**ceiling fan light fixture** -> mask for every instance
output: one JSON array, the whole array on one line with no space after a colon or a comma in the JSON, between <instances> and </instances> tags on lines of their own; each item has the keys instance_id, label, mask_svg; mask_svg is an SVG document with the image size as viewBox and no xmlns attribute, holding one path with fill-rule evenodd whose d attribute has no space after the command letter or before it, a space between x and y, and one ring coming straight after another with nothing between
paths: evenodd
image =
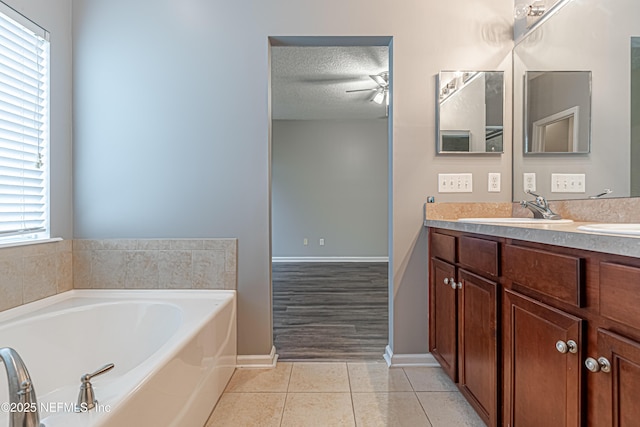
<instances>
[{"instance_id":1,"label":"ceiling fan light fixture","mask_svg":"<svg viewBox=\"0 0 640 427\"><path fill-rule=\"evenodd\" d=\"M384 89L380 88L379 88L374 95L371 100L372 101L378 104L382 104L384 102L385 98L385 93Z\"/></svg>"},{"instance_id":2,"label":"ceiling fan light fixture","mask_svg":"<svg viewBox=\"0 0 640 427\"><path fill-rule=\"evenodd\" d=\"M374 80L379 86L384 87L388 86L388 82L389 76L388 78L389 73L385 71L376 75L370 75L370 78Z\"/></svg>"}]
</instances>

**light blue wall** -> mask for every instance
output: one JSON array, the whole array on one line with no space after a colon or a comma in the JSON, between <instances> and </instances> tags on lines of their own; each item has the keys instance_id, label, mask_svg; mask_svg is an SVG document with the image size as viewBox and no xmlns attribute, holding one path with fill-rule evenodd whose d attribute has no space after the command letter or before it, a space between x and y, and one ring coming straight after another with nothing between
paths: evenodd
<instances>
[{"instance_id":1,"label":"light blue wall","mask_svg":"<svg viewBox=\"0 0 640 427\"><path fill-rule=\"evenodd\" d=\"M509 57L512 44L512 0L451 0L446 2L361 0L305 0L239 1L73 0L74 72L74 231L76 238L144 237L238 237L239 274L238 352L245 355L268 354L272 345L270 271L270 122L268 101L269 73L268 36L393 36L392 172L390 217L392 270L391 290L391 348L397 353L425 353L427 349L427 279L422 207L427 195L435 193L438 172L476 172L480 178L476 198L494 197L510 200L508 187L499 195L486 194L486 172L503 171L503 183L510 183L510 151L499 157L468 160L435 157L435 75L442 69L511 69Z\"/></svg>"},{"instance_id":2,"label":"light blue wall","mask_svg":"<svg viewBox=\"0 0 640 427\"><path fill-rule=\"evenodd\" d=\"M273 122L272 157L272 256L277 257L386 257L388 252L388 124L386 119L344 121L332 120L278 120ZM319 238L325 238L325 246L319 246ZM308 237L308 246L303 246L303 240Z\"/></svg>"}]
</instances>

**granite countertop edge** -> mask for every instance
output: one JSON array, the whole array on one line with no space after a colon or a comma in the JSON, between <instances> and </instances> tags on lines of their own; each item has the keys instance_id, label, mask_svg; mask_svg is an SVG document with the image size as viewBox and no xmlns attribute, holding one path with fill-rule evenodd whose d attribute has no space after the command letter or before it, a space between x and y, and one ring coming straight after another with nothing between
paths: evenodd
<instances>
[{"instance_id":1,"label":"granite countertop edge","mask_svg":"<svg viewBox=\"0 0 640 427\"><path fill-rule=\"evenodd\" d=\"M576 228L581 225L590 224L594 222L576 222L565 224L552 225L544 224L489 224L462 222L453 219L449 220L443 219L427 219L423 222L425 227L446 229L464 232L526 241L547 244L592 251L640 258L640 236L633 236L613 235L582 231Z\"/></svg>"}]
</instances>

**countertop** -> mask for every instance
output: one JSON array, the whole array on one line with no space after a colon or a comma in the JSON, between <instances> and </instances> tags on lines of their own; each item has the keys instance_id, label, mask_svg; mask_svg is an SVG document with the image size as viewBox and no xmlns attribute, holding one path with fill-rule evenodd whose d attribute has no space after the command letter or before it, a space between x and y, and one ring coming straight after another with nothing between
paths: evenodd
<instances>
[{"instance_id":1,"label":"countertop","mask_svg":"<svg viewBox=\"0 0 640 427\"><path fill-rule=\"evenodd\" d=\"M640 236L616 235L582 231L576 228L581 225L591 224L595 222L577 222L561 224L490 224L460 222L456 220L426 219L424 223L425 227L439 228L527 241L613 254L636 257L640 258Z\"/></svg>"}]
</instances>

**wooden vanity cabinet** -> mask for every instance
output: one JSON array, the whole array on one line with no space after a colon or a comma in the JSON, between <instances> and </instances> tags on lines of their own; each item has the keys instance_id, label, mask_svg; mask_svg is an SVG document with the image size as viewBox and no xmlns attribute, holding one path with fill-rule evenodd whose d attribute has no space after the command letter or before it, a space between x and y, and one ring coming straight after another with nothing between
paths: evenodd
<instances>
[{"instance_id":1,"label":"wooden vanity cabinet","mask_svg":"<svg viewBox=\"0 0 640 427\"><path fill-rule=\"evenodd\" d=\"M640 426L640 405L637 400L640 395L640 343L605 329L597 329L597 353L593 359L596 372L589 374L594 376L595 386L591 388L595 395L595 399L600 405L600 420L589 425L598 426Z\"/></svg>"},{"instance_id":2,"label":"wooden vanity cabinet","mask_svg":"<svg viewBox=\"0 0 640 427\"><path fill-rule=\"evenodd\" d=\"M498 312L497 283L461 268L458 273L461 286L458 297L458 385L462 393L476 410L482 419L490 426L497 426L499 413L498 408L498 327L497 316Z\"/></svg>"},{"instance_id":3,"label":"wooden vanity cabinet","mask_svg":"<svg viewBox=\"0 0 640 427\"><path fill-rule=\"evenodd\" d=\"M504 414L505 426L536 426L547 425L577 427L582 425L582 404L585 396L584 392L582 362L586 341L583 337L585 322L581 316L570 313L561 307L569 307L575 312L585 305L585 258L575 253L560 253L545 247L530 247L517 242L505 242L504 247L504 272L505 282L503 312L504 325L503 358L504 392Z\"/></svg>"},{"instance_id":4,"label":"wooden vanity cabinet","mask_svg":"<svg viewBox=\"0 0 640 427\"><path fill-rule=\"evenodd\" d=\"M430 288L430 351L450 378L457 383L458 356L457 339L457 279L455 266L437 259L432 259L431 276L432 284Z\"/></svg>"},{"instance_id":5,"label":"wooden vanity cabinet","mask_svg":"<svg viewBox=\"0 0 640 427\"><path fill-rule=\"evenodd\" d=\"M504 382L504 415L505 425L522 427L555 426L577 427L581 425L582 381L583 320L579 318L508 289L505 292L504 333L504 358L503 362Z\"/></svg>"},{"instance_id":6,"label":"wooden vanity cabinet","mask_svg":"<svg viewBox=\"0 0 640 427\"><path fill-rule=\"evenodd\" d=\"M589 392L590 402L598 407L593 421L588 426L640 426L640 405L637 400L640 395L640 261L636 259L608 257L599 263L599 276L598 291L600 320L594 324L596 343L589 352L590 363L585 364L590 383Z\"/></svg>"},{"instance_id":7,"label":"wooden vanity cabinet","mask_svg":"<svg viewBox=\"0 0 640 427\"><path fill-rule=\"evenodd\" d=\"M486 423L491 426L498 426L498 322L497 280L499 265L498 242L467 236L455 236L438 233L431 233L430 243L431 265L429 330L430 334L430 351L446 372L458 385L461 391Z\"/></svg>"},{"instance_id":8,"label":"wooden vanity cabinet","mask_svg":"<svg viewBox=\"0 0 640 427\"><path fill-rule=\"evenodd\" d=\"M530 242L476 235L456 231L430 229L430 350L484 421L491 426L526 427L530 426L603 427L621 427L640 426L640 405L636 402L640 394L640 259Z\"/></svg>"}]
</instances>

